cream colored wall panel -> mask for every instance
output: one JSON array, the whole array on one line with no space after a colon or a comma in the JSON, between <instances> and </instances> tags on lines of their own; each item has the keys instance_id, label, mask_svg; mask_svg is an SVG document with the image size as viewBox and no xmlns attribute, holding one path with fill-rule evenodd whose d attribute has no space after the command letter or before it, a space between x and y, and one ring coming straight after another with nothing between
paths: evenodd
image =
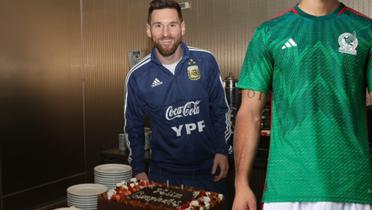
<instances>
[{"instance_id":1,"label":"cream colored wall panel","mask_svg":"<svg viewBox=\"0 0 372 210\"><path fill-rule=\"evenodd\" d=\"M272 1L252 0L184 0L192 4L190 9L183 10L184 17L186 24L186 34L184 39L189 45L209 50L215 55L220 66L224 78L230 71L237 77L238 77L248 43L256 27L261 23L286 11L295 5L299 1L293 0ZM90 23L90 29L96 29L98 34L94 35L93 31L88 30L94 38L96 47L100 44L98 40L100 40L108 45L103 46L101 57L111 57L111 62L116 62L109 69L115 72L106 81L121 82L116 79L122 75L122 69L125 68L124 75L127 73L127 50L147 49L151 49L151 41L145 36L145 26L147 15L148 4L150 0L127 1L117 0L91 0L89 1L83 1L90 7L86 7L88 13L90 8L95 10L91 10L99 20L94 20L94 17L89 17L94 21ZM360 0L344 0L345 4L354 8L365 14L370 14L371 9L371 5L370 1ZM97 68L102 69L103 66L89 65L96 56L90 55L87 68ZM101 81L98 79L93 79L101 76L99 72L91 81ZM108 30L107 35L103 37L102 29ZM109 53L106 48L111 48L112 57ZM103 23L113 27L102 26ZM97 50L89 49L93 53ZM177 0L182 3L183 0Z\"/></svg>"},{"instance_id":2,"label":"cream colored wall panel","mask_svg":"<svg viewBox=\"0 0 372 210\"><path fill-rule=\"evenodd\" d=\"M145 34L146 12L146 2L144 1L98 0L84 1L84 17L83 28L84 56L88 80L92 85L115 86L122 82L124 75L128 70L128 65L127 54L129 50L145 49L149 48L147 38Z\"/></svg>"},{"instance_id":3,"label":"cream colored wall panel","mask_svg":"<svg viewBox=\"0 0 372 210\"><path fill-rule=\"evenodd\" d=\"M342 0L342 1L345 5L350 7L358 11L367 16L372 17L372 1L370 0Z\"/></svg>"},{"instance_id":4,"label":"cream colored wall panel","mask_svg":"<svg viewBox=\"0 0 372 210\"><path fill-rule=\"evenodd\" d=\"M266 7L260 5L260 1L219 1L211 0L207 1L203 0L195 0L190 2L192 3L192 8L184 11L184 13L187 29L185 39L187 43L193 46L203 48L211 51L216 57L220 66L224 78L230 71L237 77L239 73L246 48L248 42L247 39L253 32L255 27L258 23L261 11L256 8L260 6L263 12Z\"/></svg>"},{"instance_id":5,"label":"cream colored wall panel","mask_svg":"<svg viewBox=\"0 0 372 210\"><path fill-rule=\"evenodd\" d=\"M147 15L147 1L141 0L83 0L82 43L83 48L82 53L84 66L83 70L85 77L84 81L85 93L85 103L86 135L90 145L88 149L88 166L92 167L96 163L100 161L100 151L117 146L117 133L122 132L123 122L124 86L125 77L129 69L127 56L129 50L145 49L149 49L149 43L145 33L145 27Z\"/></svg>"}]
</instances>

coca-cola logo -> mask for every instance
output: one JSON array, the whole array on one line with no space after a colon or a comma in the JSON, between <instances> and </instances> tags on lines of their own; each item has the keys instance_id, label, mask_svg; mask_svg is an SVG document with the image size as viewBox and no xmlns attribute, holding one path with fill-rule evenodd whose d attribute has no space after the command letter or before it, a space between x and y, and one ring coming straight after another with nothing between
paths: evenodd
<instances>
[{"instance_id":1,"label":"coca-cola logo","mask_svg":"<svg viewBox=\"0 0 372 210\"><path fill-rule=\"evenodd\" d=\"M200 101L190 101L185 104L185 105L177 107L169 106L166 110L165 118L168 120L172 120L176 118L178 118L195 115L199 114L200 110L199 105Z\"/></svg>"}]
</instances>

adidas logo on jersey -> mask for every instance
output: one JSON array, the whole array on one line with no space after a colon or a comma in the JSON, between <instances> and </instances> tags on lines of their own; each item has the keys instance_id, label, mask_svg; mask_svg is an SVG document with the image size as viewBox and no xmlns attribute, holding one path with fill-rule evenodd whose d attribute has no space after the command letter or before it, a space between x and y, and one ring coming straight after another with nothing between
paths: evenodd
<instances>
[{"instance_id":1,"label":"adidas logo on jersey","mask_svg":"<svg viewBox=\"0 0 372 210\"><path fill-rule=\"evenodd\" d=\"M297 47L297 45L295 41L291 38L282 46L283 47L280 49L284 49L293 47Z\"/></svg>"},{"instance_id":2,"label":"adidas logo on jersey","mask_svg":"<svg viewBox=\"0 0 372 210\"><path fill-rule=\"evenodd\" d=\"M157 78L155 78L154 81L153 81L151 86L152 88L163 84L164 83Z\"/></svg>"}]
</instances>

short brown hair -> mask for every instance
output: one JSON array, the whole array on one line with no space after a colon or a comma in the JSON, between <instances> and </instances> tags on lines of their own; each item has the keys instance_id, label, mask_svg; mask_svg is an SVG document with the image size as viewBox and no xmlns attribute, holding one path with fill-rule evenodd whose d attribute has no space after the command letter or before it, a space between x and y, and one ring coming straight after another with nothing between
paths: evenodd
<instances>
[{"instance_id":1,"label":"short brown hair","mask_svg":"<svg viewBox=\"0 0 372 210\"><path fill-rule=\"evenodd\" d=\"M176 1L172 0L152 0L150 3L150 5L148 11L148 23L150 23L151 19L151 15L154 10L163 9L167 8L174 9L177 11L178 15L179 18L182 23L183 19L182 14L180 6Z\"/></svg>"}]
</instances>

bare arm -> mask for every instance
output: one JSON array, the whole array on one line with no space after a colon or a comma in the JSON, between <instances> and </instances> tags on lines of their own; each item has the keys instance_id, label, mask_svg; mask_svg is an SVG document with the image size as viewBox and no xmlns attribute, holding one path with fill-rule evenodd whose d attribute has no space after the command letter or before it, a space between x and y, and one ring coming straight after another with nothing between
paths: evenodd
<instances>
[{"instance_id":1,"label":"bare arm","mask_svg":"<svg viewBox=\"0 0 372 210\"><path fill-rule=\"evenodd\" d=\"M234 148L235 170L235 188L236 192L233 207L234 210L256 210L256 200L254 195L249 186L249 178L248 176L251 169L260 135L260 127L261 115L265 102L265 94L260 92L248 90L243 90L242 95L242 103L237 115L236 122L236 127L234 133Z\"/></svg>"}]
</instances>

